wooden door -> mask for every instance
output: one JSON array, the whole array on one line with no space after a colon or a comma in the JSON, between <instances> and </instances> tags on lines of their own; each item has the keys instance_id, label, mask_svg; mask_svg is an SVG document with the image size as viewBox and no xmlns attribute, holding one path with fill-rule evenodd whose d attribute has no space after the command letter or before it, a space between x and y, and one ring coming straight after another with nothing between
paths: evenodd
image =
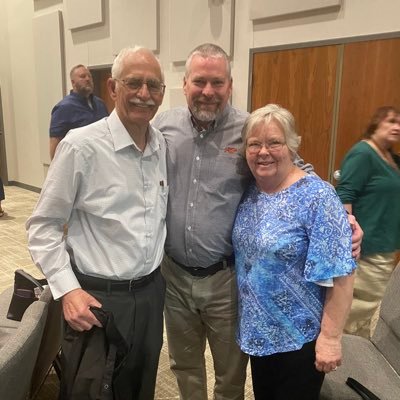
<instances>
[{"instance_id":1,"label":"wooden door","mask_svg":"<svg viewBox=\"0 0 400 400\"><path fill-rule=\"evenodd\" d=\"M393 39L377 40L345 44L341 85L337 135L335 157L335 169L339 169L342 160L348 150L359 140L375 110L379 107L385 105L390 105L400 108L400 38Z\"/></svg>"},{"instance_id":2,"label":"wooden door","mask_svg":"<svg viewBox=\"0 0 400 400\"><path fill-rule=\"evenodd\" d=\"M298 133L302 138L299 152L306 162L312 163L317 173L324 179L328 178L333 120L333 113L336 85L338 45L288 50L284 50L260 53L254 53L253 57L251 111L270 103L277 103L291 111L295 118Z\"/></svg>"},{"instance_id":3,"label":"wooden door","mask_svg":"<svg viewBox=\"0 0 400 400\"><path fill-rule=\"evenodd\" d=\"M111 98L108 91L107 85L107 81L111 76L111 68L95 69L91 71L93 77L94 85L94 90L95 94L103 100L106 106L109 113L114 109L114 102Z\"/></svg>"}]
</instances>

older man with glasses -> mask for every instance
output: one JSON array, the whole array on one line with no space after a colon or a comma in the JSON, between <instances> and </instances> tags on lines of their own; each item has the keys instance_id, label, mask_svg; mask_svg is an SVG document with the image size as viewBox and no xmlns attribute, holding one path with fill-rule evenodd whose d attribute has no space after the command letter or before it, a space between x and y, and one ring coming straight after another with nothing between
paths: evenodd
<instances>
[{"instance_id":1,"label":"older man with glasses","mask_svg":"<svg viewBox=\"0 0 400 400\"><path fill-rule=\"evenodd\" d=\"M168 192L166 165L166 146L162 134L149 124L163 100L165 86L160 64L150 50L138 47L123 49L115 59L107 86L116 107L109 117L82 128L71 131L61 143L51 166L38 203L27 225L30 251L34 261L47 277L54 299L61 299L65 323L63 347L63 374L60 399L97 399L113 390L111 398L118 400L149 400L153 398L160 350L162 345L163 315L165 284L159 268L162 259L166 229L165 221ZM112 373L112 384L105 383L104 364L101 354L107 346L96 341L101 323L92 312L93 307L112 313L115 326L120 334L119 344L123 343L124 352L115 355L120 367ZM63 226L66 222L69 228L67 237L63 237ZM85 371L79 364L84 358L89 368Z\"/></svg>"}]
</instances>

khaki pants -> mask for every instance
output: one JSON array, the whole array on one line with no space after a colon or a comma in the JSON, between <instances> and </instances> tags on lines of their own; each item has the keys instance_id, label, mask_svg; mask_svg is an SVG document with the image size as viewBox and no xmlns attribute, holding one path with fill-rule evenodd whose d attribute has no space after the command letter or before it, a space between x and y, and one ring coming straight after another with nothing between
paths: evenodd
<instances>
[{"instance_id":1,"label":"khaki pants","mask_svg":"<svg viewBox=\"0 0 400 400\"><path fill-rule=\"evenodd\" d=\"M233 268L226 268L211 276L202 278L193 276L178 266L170 258L165 257L162 266L162 271L167 283L167 289L165 303L165 319L171 368L177 379L181 400L207 400L207 378L204 351L208 340L213 359L215 376L214 395L214 400L244 400L244 389L248 357L241 352L235 340L237 324L237 299L236 278Z\"/></svg>"},{"instance_id":2,"label":"khaki pants","mask_svg":"<svg viewBox=\"0 0 400 400\"><path fill-rule=\"evenodd\" d=\"M353 299L350 313L343 332L369 338L372 336L376 326L380 305L382 299L388 282L395 267L395 253L377 253L362 257L358 262L354 284Z\"/></svg>"}]
</instances>

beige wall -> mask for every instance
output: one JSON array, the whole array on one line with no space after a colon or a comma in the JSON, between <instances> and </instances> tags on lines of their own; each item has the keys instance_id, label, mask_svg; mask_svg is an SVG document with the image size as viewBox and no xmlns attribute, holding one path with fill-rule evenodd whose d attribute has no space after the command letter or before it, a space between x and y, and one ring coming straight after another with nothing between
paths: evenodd
<instances>
[{"instance_id":1,"label":"beige wall","mask_svg":"<svg viewBox=\"0 0 400 400\"><path fill-rule=\"evenodd\" d=\"M114 0L104 0L103 23L70 31L68 27L70 22L65 0L0 0L0 83L2 92L9 179L41 188L45 173L44 160L40 157L41 150L40 139L48 133L38 129L49 121L38 121L39 110L37 86L50 94L59 89L46 86L46 70L35 71L35 45L33 35L33 18L60 9L63 16L65 66L66 74L72 65L82 63L92 66L106 65L112 62L116 46L143 44L153 47L158 53L165 70L166 81L168 89L161 110L184 101L180 93L184 68L182 63L173 63L171 55L177 56L174 47L178 45L174 29L187 29L187 23L177 26L176 21L187 19L188 9L180 15L172 0L130 0L129 4L136 3L141 11L137 16L132 9L122 14L119 6L126 1ZM192 24L209 24L210 30L195 40L226 43L227 32L229 28L230 48L233 52L233 76L234 82L233 105L246 110L247 98L250 48L287 44L398 31L399 27L400 4L399 0L343 0L341 9L327 12L323 14L307 13L294 16L255 20L250 20L250 7L253 0L191 0L194 15L198 16ZM126 28L133 24L145 24L146 28L154 26L153 30ZM233 20L229 20L230 7L234 7ZM159 8L159 15L154 15L155 3ZM127 36L124 44L124 32L130 32ZM150 4L147 13L144 4ZM191 37L182 37L186 42Z\"/></svg>"},{"instance_id":2,"label":"beige wall","mask_svg":"<svg viewBox=\"0 0 400 400\"><path fill-rule=\"evenodd\" d=\"M6 133L5 138L7 153L7 167L9 176L17 176L16 149L14 115L12 90L10 56L10 52L8 28L8 11L7 4L0 2L2 12L0 12L0 87L2 94L2 105L3 111L4 129Z\"/></svg>"}]
</instances>

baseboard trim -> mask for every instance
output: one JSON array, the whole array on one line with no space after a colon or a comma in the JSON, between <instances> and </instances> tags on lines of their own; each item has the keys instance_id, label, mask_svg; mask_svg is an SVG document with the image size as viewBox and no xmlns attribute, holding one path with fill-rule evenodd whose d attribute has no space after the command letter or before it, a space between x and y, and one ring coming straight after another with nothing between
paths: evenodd
<instances>
[{"instance_id":1,"label":"baseboard trim","mask_svg":"<svg viewBox=\"0 0 400 400\"><path fill-rule=\"evenodd\" d=\"M8 185L12 186L16 186L33 192L40 193L41 189L31 185L26 184L16 181L8 181Z\"/></svg>"}]
</instances>

